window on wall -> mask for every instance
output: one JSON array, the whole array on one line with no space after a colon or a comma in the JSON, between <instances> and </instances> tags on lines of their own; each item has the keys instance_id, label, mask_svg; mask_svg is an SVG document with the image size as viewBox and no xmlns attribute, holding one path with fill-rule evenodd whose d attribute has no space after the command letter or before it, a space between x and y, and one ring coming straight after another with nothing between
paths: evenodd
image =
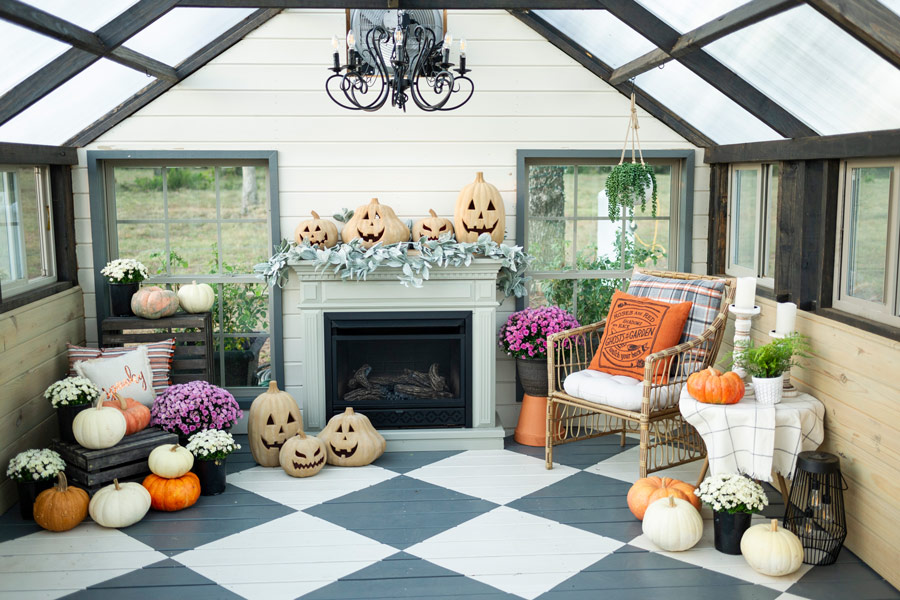
<instances>
[{"instance_id":1,"label":"window on wall","mask_svg":"<svg viewBox=\"0 0 900 600\"><path fill-rule=\"evenodd\" d=\"M730 174L729 207L729 224L727 273L736 276L753 276L758 278L761 285L772 288L774 284L775 269L778 191L780 175L780 164L754 164L750 165L732 165Z\"/></svg>"},{"instance_id":2,"label":"window on wall","mask_svg":"<svg viewBox=\"0 0 900 600\"><path fill-rule=\"evenodd\" d=\"M836 259L835 284L833 307L900 327L900 286L898 272L900 257L900 193L898 181L900 160L860 161L843 162L841 170L838 239Z\"/></svg>"},{"instance_id":3,"label":"window on wall","mask_svg":"<svg viewBox=\"0 0 900 600\"><path fill-rule=\"evenodd\" d=\"M48 168L39 166L0 166L0 292L5 299L57 281L56 271L51 202L49 187Z\"/></svg>"},{"instance_id":4,"label":"window on wall","mask_svg":"<svg viewBox=\"0 0 900 600\"><path fill-rule=\"evenodd\" d=\"M583 323L597 322L605 316L614 290L626 287L633 265L661 269L676 269L678 264L679 202L682 191L681 161L674 159L655 159L648 161L654 166L658 187L658 209L655 217L651 214L649 191L647 210L626 211L618 221L610 222L605 189L606 178L618 161L618 156L605 159L576 159L540 158L526 159L524 164L528 195L520 206L525 249L535 257L531 273L535 281L529 300L531 306L551 304L567 308Z\"/></svg>"},{"instance_id":5,"label":"window on wall","mask_svg":"<svg viewBox=\"0 0 900 600\"><path fill-rule=\"evenodd\" d=\"M155 285L173 286L194 281L210 284L216 292L216 301L212 309L216 346L214 383L233 389L263 386L273 377L271 332L275 316L269 287L253 275L253 266L266 260L271 253L272 233L267 163L223 162L216 164L143 164L132 162L107 162L105 166L109 258L124 257L136 258L147 266Z\"/></svg>"}]
</instances>

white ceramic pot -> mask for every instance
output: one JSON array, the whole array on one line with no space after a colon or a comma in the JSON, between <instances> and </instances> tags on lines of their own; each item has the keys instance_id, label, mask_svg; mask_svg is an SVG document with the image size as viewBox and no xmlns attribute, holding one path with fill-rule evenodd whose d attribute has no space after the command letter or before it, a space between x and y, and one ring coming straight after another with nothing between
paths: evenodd
<instances>
[{"instance_id":1,"label":"white ceramic pot","mask_svg":"<svg viewBox=\"0 0 900 600\"><path fill-rule=\"evenodd\" d=\"M783 387L783 373L777 377L769 378L764 378L752 377L753 387L757 402L761 404L772 405L780 403L782 399Z\"/></svg>"}]
</instances>

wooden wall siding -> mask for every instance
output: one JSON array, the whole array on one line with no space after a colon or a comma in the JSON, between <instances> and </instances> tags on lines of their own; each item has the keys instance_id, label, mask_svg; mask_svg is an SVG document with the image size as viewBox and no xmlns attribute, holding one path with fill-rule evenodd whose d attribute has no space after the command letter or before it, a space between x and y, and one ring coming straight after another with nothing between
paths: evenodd
<instances>
[{"instance_id":1,"label":"wooden wall siding","mask_svg":"<svg viewBox=\"0 0 900 600\"><path fill-rule=\"evenodd\" d=\"M505 11L449 11L449 26L455 37L469 40L468 60L477 89L468 106L447 114L426 114L413 107L405 114L387 106L375 114L360 114L336 107L323 91L331 51L330 36L344 32L345 12L338 10L291 10L278 15L190 77L89 145L87 149L108 150L273 150L278 150L282 233L287 238L312 209L329 216L343 207L355 208L374 196L393 207L401 218L418 218L432 208L441 216L451 216L459 190L480 170L500 190L506 204L508 241L515 242L516 154L517 149L620 149L629 113L628 100ZM84 150L79 150L80 165L73 172L80 278L85 294L87 340L96 342L90 214ZM709 169L698 157L694 178L693 270L705 273ZM284 326L287 392L295 393L303 383L290 375L306 351L299 333L295 283L290 283L284 297ZM502 425L514 428L518 415L513 362L498 356L498 411ZM641 110L641 141L644 149L692 149L692 145ZM515 304L507 300L497 318L504 321Z\"/></svg>"},{"instance_id":2,"label":"wooden wall siding","mask_svg":"<svg viewBox=\"0 0 900 600\"><path fill-rule=\"evenodd\" d=\"M22 450L45 447L57 430L56 412L42 395L48 385L64 376L67 370L66 343L83 343L85 330L82 291L77 286L63 292L0 315L0 387L4 391L0 396L0 469L0 513L5 512L17 499L15 484L6 477L6 466L11 458Z\"/></svg>"},{"instance_id":3,"label":"wooden wall siding","mask_svg":"<svg viewBox=\"0 0 900 600\"><path fill-rule=\"evenodd\" d=\"M849 532L846 545L896 587L900 587L900 573L897 569L897 557L900 550L900 528L889 526L900 507L900 387L897 383L896 373L900 358L900 343L808 312L799 311L797 321L797 331L810 337L815 357L803 360L805 366L792 370L792 380L796 386L820 399L826 406L825 441L821 449L840 455L842 472L849 486L845 496ZM775 322L775 301L757 297L757 303L762 309L762 315L754 320L751 336L758 343L767 343ZM732 351L733 324L732 319L723 345L722 358Z\"/></svg>"}]
</instances>

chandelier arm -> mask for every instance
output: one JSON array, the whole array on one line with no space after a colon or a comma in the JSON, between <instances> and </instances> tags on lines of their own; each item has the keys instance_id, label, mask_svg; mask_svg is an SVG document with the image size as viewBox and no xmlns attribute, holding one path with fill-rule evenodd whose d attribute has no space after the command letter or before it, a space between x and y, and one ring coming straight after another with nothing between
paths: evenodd
<instances>
[{"instance_id":1,"label":"chandelier arm","mask_svg":"<svg viewBox=\"0 0 900 600\"><path fill-rule=\"evenodd\" d=\"M475 88L474 83L471 79L464 75L455 76L455 81L457 85L453 93L458 93L461 91L465 93L462 89L461 82L468 82L469 88L470 88L468 94L459 102L450 106L444 106L438 110L445 112L455 110L466 104L470 100L474 93Z\"/></svg>"},{"instance_id":2,"label":"chandelier arm","mask_svg":"<svg viewBox=\"0 0 900 600\"><path fill-rule=\"evenodd\" d=\"M329 88L329 84L336 78L341 79L341 83L340 88L342 93L347 97L347 91L344 85L344 82L348 76L337 73L327 78L325 88L327 94L331 100L343 108L351 110L361 110L360 106L344 104L334 96Z\"/></svg>"},{"instance_id":3,"label":"chandelier arm","mask_svg":"<svg viewBox=\"0 0 900 600\"><path fill-rule=\"evenodd\" d=\"M414 36L419 45L420 51L415 63L410 83L410 91L414 102L421 109L428 112L438 111L445 105L454 89L453 75L441 67L439 72L434 67L438 63L440 50L436 48L436 37L433 31L419 25L414 30ZM436 94L440 96L446 86L447 91L445 96L441 97L436 103L429 102L422 93L420 85L423 78Z\"/></svg>"},{"instance_id":4,"label":"chandelier arm","mask_svg":"<svg viewBox=\"0 0 900 600\"><path fill-rule=\"evenodd\" d=\"M380 109L384 104L389 94L388 89L387 67L384 62L383 57L378 49L381 41L389 39L387 31L380 27L376 27L367 32L365 39L366 49L375 64L377 73L360 73L359 69L368 64L362 55L359 66L353 74L355 80L354 85L344 91L346 98L360 110L371 112ZM380 79L381 86L378 93L372 101L367 103L359 97L368 94L376 78Z\"/></svg>"}]
</instances>

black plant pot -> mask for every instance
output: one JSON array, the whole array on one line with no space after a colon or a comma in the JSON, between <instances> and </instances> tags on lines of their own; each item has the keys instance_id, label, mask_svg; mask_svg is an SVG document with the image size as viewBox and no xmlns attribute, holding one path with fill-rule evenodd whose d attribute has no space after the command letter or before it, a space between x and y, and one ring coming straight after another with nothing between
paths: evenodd
<instances>
[{"instance_id":1,"label":"black plant pot","mask_svg":"<svg viewBox=\"0 0 900 600\"><path fill-rule=\"evenodd\" d=\"M217 460L195 460L193 469L200 482L201 490L201 495L207 496L218 495L225 491L226 483L226 470L225 459Z\"/></svg>"},{"instance_id":2,"label":"black plant pot","mask_svg":"<svg viewBox=\"0 0 900 600\"><path fill-rule=\"evenodd\" d=\"M62 442L76 443L72 427L75 417L81 412L91 407L91 403L87 403L76 405L61 405L57 407L57 413L60 438Z\"/></svg>"},{"instance_id":3,"label":"black plant pot","mask_svg":"<svg viewBox=\"0 0 900 600\"><path fill-rule=\"evenodd\" d=\"M525 393L531 396L542 397L547 397L548 391L547 358L526 360L522 358L516 358L516 364L520 382Z\"/></svg>"},{"instance_id":4,"label":"black plant pot","mask_svg":"<svg viewBox=\"0 0 900 600\"><path fill-rule=\"evenodd\" d=\"M740 547L741 539L745 531L749 528L751 520L751 514L747 513L735 513L731 514L723 511L714 511L714 544L716 549L721 552L734 555L740 555L741 551Z\"/></svg>"},{"instance_id":5,"label":"black plant pot","mask_svg":"<svg viewBox=\"0 0 900 600\"><path fill-rule=\"evenodd\" d=\"M131 307L131 300L133 295L139 290L140 283L129 283L125 284L115 283L109 283L110 297L111 302L110 306L111 316L134 316Z\"/></svg>"},{"instance_id":6,"label":"black plant pot","mask_svg":"<svg viewBox=\"0 0 900 600\"><path fill-rule=\"evenodd\" d=\"M33 520L33 511L34 503L38 495L43 491L52 488L56 481L56 478L34 481L17 482L17 486L21 517L25 520Z\"/></svg>"}]
</instances>

